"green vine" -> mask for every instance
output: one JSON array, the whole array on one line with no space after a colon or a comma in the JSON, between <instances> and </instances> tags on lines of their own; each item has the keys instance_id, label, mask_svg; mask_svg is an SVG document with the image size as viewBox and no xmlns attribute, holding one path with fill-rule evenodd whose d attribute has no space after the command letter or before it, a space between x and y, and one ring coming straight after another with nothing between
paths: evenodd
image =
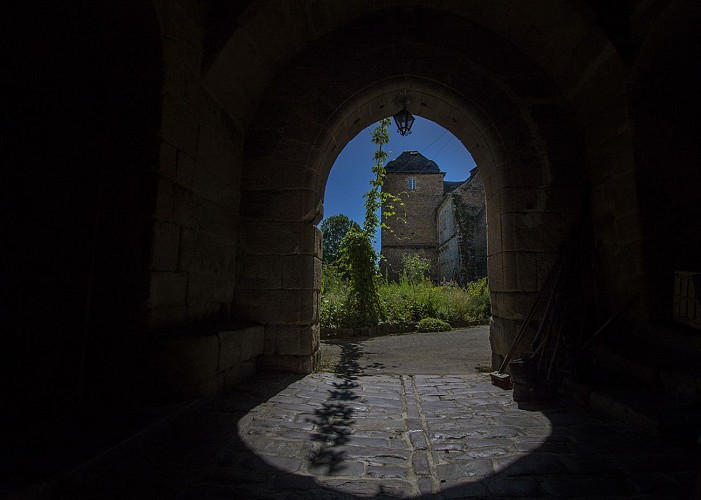
<instances>
[{"instance_id":1,"label":"green vine","mask_svg":"<svg viewBox=\"0 0 701 500\"><path fill-rule=\"evenodd\" d=\"M384 315L378 289L378 257L373 247L372 242L380 227L387 227L379 220L378 213L381 207L386 207L384 213L387 217L393 215L394 211L393 203L399 199L395 196L381 191L387 174L384 165L388 155L382 148L389 142L389 127L391 123L389 117L381 120L372 132L371 140L377 147L373 157L375 163L372 169L374 177L370 182L370 189L363 195L365 208L365 218L362 229L351 229L344 238L340 252L339 261L344 275L348 280L348 308L353 311L353 316L358 327L378 325Z\"/></svg>"},{"instance_id":2,"label":"green vine","mask_svg":"<svg viewBox=\"0 0 701 500\"><path fill-rule=\"evenodd\" d=\"M458 227L458 241L460 264L460 276L461 280L469 282L477 279L477 270L474 239L474 234L477 221L477 214L472 214L472 209L465 204L460 196L456 193L452 193L455 220Z\"/></svg>"}]
</instances>

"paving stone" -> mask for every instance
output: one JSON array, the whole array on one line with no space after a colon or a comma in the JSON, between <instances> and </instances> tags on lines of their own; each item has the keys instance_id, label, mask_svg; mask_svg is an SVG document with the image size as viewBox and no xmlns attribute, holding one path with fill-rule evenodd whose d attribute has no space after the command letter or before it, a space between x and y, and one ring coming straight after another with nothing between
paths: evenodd
<instances>
[{"instance_id":1,"label":"paving stone","mask_svg":"<svg viewBox=\"0 0 701 500\"><path fill-rule=\"evenodd\" d=\"M389 478L402 479L407 479L408 475L408 468L391 467L385 466L369 465L367 468L367 477L374 478L385 479Z\"/></svg>"},{"instance_id":2,"label":"paving stone","mask_svg":"<svg viewBox=\"0 0 701 500\"><path fill-rule=\"evenodd\" d=\"M413 454L412 459L412 464L414 472L418 476L430 476L430 464L428 458L428 454L425 452L418 451Z\"/></svg>"},{"instance_id":3,"label":"paving stone","mask_svg":"<svg viewBox=\"0 0 701 500\"><path fill-rule=\"evenodd\" d=\"M414 491L410 482L393 479L373 480L366 479L362 480L325 480L319 482L324 486L339 492L352 494L364 498L370 498L382 495L389 497L399 498L406 497Z\"/></svg>"},{"instance_id":4,"label":"paving stone","mask_svg":"<svg viewBox=\"0 0 701 500\"><path fill-rule=\"evenodd\" d=\"M477 459L469 461L437 465L436 469L438 477L441 481L457 481L463 478L482 478L494 473L494 469L492 466L492 461L488 459Z\"/></svg>"},{"instance_id":5,"label":"paving stone","mask_svg":"<svg viewBox=\"0 0 701 500\"><path fill-rule=\"evenodd\" d=\"M359 376L353 380L328 374L313 374L284 387L264 380L261 389L248 381L246 391L218 396L200 410L208 415L227 415L230 430L214 435L193 454L198 465L190 468L182 466L176 471L201 470L202 464L217 464L184 491L180 498L194 499L225 498L325 499L377 497L448 498L491 497L512 498L554 496L565 498L689 498L699 469L689 450L679 449L614 425L599 422L580 412L559 408L523 410L511 400L511 392L499 390L476 376ZM132 470L140 470L148 460L166 470L169 453L160 448L158 458L141 452L128 464ZM171 440L160 436L158 442L173 442L181 456L191 453L187 445L178 443L186 434L181 429L201 430L197 420L178 428ZM238 394L248 402L244 411L228 400ZM356 399L335 399L341 396Z\"/></svg>"},{"instance_id":6,"label":"paving stone","mask_svg":"<svg viewBox=\"0 0 701 500\"><path fill-rule=\"evenodd\" d=\"M309 464L308 468L311 473L315 475L330 476L336 476L353 477L358 478L364 476L365 472L365 463L354 461L340 460L340 461L331 465L325 462Z\"/></svg>"},{"instance_id":7,"label":"paving stone","mask_svg":"<svg viewBox=\"0 0 701 500\"><path fill-rule=\"evenodd\" d=\"M428 448L428 443L424 431L410 431L409 434L410 440L413 447L418 450L424 450Z\"/></svg>"},{"instance_id":8,"label":"paving stone","mask_svg":"<svg viewBox=\"0 0 701 500\"><path fill-rule=\"evenodd\" d=\"M430 495L436 492L436 489L432 480L428 478L423 477L418 479L418 486L419 490L422 495Z\"/></svg>"}]
</instances>

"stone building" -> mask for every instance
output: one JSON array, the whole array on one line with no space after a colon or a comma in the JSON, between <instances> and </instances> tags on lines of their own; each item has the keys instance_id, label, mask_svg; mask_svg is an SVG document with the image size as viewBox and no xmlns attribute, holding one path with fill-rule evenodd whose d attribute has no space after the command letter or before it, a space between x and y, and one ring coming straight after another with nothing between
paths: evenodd
<instances>
[{"instance_id":1,"label":"stone building","mask_svg":"<svg viewBox=\"0 0 701 500\"><path fill-rule=\"evenodd\" d=\"M495 369L510 349L555 263L563 240L576 231L596 250L598 317L591 316L590 334L615 315L610 327L591 341L598 355L581 360L605 381L633 378L632 388L701 401L698 307L699 297L692 277L675 294L675 272L701 273L701 99L700 46L701 4L698 0L500 2L307 0L125 0L121 2L33 2L30 16L22 9L9 9L4 78L2 195L3 235L2 369L4 430L17 437L16 426L49 435L84 411L145 406L159 400L180 400L221 390L264 369L309 373L316 368L319 344L320 234L317 228L330 170L344 146L363 129L401 109L400 98L410 98L409 111L444 126L466 146L479 166L485 189L491 306L490 339ZM536 331L528 328L523 345L528 346ZM586 393L563 387L572 396Z\"/></svg>"},{"instance_id":2,"label":"stone building","mask_svg":"<svg viewBox=\"0 0 701 500\"><path fill-rule=\"evenodd\" d=\"M395 203L395 216L382 218L387 227L381 234L382 273L392 280L397 279L402 269L403 256L416 255L431 261L430 278L435 281L449 280L462 283L487 275L487 250L484 188L477 168L473 168L467 181L444 181L445 174L434 161L429 160L417 151L405 151L398 157L386 164L387 175L382 190L398 197L403 204Z\"/></svg>"},{"instance_id":3,"label":"stone building","mask_svg":"<svg viewBox=\"0 0 701 500\"><path fill-rule=\"evenodd\" d=\"M436 212L437 224L438 276L440 280L448 280L462 284L487 276L487 236L484 187L477 166L471 170L467 180L460 182L444 182L445 194Z\"/></svg>"}]
</instances>

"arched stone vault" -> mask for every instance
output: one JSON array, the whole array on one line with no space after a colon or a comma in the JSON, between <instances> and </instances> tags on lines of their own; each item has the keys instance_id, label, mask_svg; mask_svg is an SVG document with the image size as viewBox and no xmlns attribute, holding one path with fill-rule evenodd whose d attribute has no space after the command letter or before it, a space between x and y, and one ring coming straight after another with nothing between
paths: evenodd
<instances>
[{"instance_id":1,"label":"arched stone vault","mask_svg":"<svg viewBox=\"0 0 701 500\"><path fill-rule=\"evenodd\" d=\"M242 234L258 234L256 238L246 238L239 249L239 277L235 304L245 316L268 325L266 360L277 367L307 370L318 340L319 243L312 224L320 219L325 185L331 165L344 145L362 129L399 109L399 98L406 90L413 112L439 123L453 132L471 151L485 178L489 234L489 273L493 307L492 342L497 360L507 352L513 336L550 268L564 234L582 209L585 177L577 126L571 109L553 81L504 40L470 22L433 13L397 8L374 13L323 37L279 75L262 98L257 116L247 134L242 181ZM289 241L273 243L260 234L289 234ZM345 49L350 36L369 45L363 50L353 43L351 51ZM410 33L401 32L405 25L412 25ZM510 76L515 70L522 79Z\"/></svg>"},{"instance_id":2,"label":"arched stone vault","mask_svg":"<svg viewBox=\"0 0 701 500\"><path fill-rule=\"evenodd\" d=\"M9 382L19 408L54 408L87 397L86 381L92 381L97 395L132 400L139 389L162 396L167 386L179 395L209 393L249 374L261 352L270 365L308 371L315 348L319 242L313 222L318 219L328 171L345 143L364 127L395 111L397 93L408 90L413 113L436 121L458 136L479 162L487 185L494 352L500 355L542 282L558 244L581 209L592 219L591 238L598 243L599 298L611 314L625 304L624 323L653 358L661 348L673 360L692 353L657 325L671 320L673 271L697 270L701 247L699 207L699 81L693 70L698 59L699 4L692 0L652 0L647 2L402 0L201 0L128 0L126 8L110 9L103 3L70 2L40 7L30 23L51 28L38 37L17 36L16 61L32 61L32 71L9 71L8 80L31 97L10 100L6 121L8 142L18 150L4 181L11 248L8 312L19 347L11 353ZM681 386L697 393L698 381L688 373ZM266 325L246 330L243 316Z\"/></svg>"}]
</instances>

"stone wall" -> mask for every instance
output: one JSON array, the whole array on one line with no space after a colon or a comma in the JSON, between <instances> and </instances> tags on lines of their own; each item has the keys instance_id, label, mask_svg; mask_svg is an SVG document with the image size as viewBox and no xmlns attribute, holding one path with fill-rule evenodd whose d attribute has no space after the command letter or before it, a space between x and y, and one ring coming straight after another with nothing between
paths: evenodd
<instances>
[{"instance_id":1,"label":"stone wall","mask_svg":"<svg viewBox=\"0 0 701 500\"><path fill-rule=\"evenodd\" d=\"M203 34L201 25L188 21L201 15L197 4L185 4L183 8L164 2L161 11L164 46L163 64L166 77L163 86L163 113L158 181L158 201L154 217L148 307L151 328L158 328L189 321L209 319L229 311L234 298L235 270L241 184L243 133L240 124L224 110L202 81Z\"/></svg>"},{"instance_id":2,"label":"stone wall","mask_svg":"<svg viewBox=\"0 0 701 500\"><path fill-rule=\"evenodd\" d=\"M459 238L457 234L457 227L455 221L455 209L452 196L448 195L443 200L437 209L438 243L438 257L439 281L452 281L459 282L461 265Z\"/></svg>"},{"instance_id":3,"label":"stone wall","mask_svg":"<svg viewBox=\"0 0 701 500\"><path fill-rule=\"evenodd\" d=\"M437 210L438 222L438 263L441 279L452 279L462 283L487 276L487 249L484 186L478 171L473 176L446 196Z\"/></svg>"},{"instance_id":4,"label":"stone wall","mask_svg":"<svg viewBox=\"0 0 701 500\"><path fill-rule=\"evenodd\" d=\"M395 203L396 215L383 220L392 230L383 229L381 233L382 243L382 253L386 260L382 264L382 273L387 275L390 279L396 279L402 268L402 256L416 254L428 259L432 264L430 276L433 280L438 280L437 251L437 232L436 209L443 195L443 174L388 173L382 190L395 195L403 202L403 206ZM409 178L416 180L416 190L408 190Z\"/></svg>"}]
</instances>

